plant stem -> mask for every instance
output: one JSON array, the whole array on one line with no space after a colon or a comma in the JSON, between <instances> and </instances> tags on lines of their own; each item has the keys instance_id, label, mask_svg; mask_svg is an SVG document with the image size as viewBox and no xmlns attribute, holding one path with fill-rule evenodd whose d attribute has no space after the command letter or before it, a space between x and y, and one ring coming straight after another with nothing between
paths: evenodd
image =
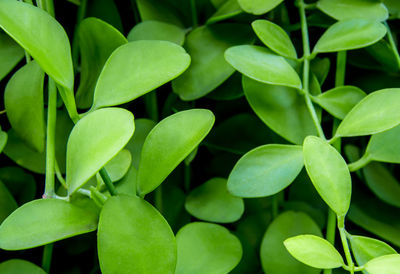
<instances>
[{"instance_id":1,"label":"plant stem","mask_svg":"<svg viewBox=\"0 0 400 274\"><path fill-rule=\"evenodd\" d=\"M79 50L78 31L79 25L84 18L86 13L87 1L89 0L81 0L81 2L78 9L76 23L73 36L72 47L72 58L75 70L75 72L78 67L79 61Z\"/></svg>"},{"instance_id":2,"label":"plant stem","mask_svg":"<svg viewBox=\"0 0 400 274\"><path fill-rule=\"evenodd\" d=\"M146 94L144 98L147 112L149 116L153 121L158 122L159 118L158 105L157 99L156 90L154 90L147 94Z\"/></svg>"},{"instance_id":3,"label":"plant stem","mask_svg":"<svg viewBox=\"0 0 400 274\"><path fill-rule=\"evenodd\" d=\"M99 173L105 184L107 188L111 195L115 196L117 193L114 185L113 184L109 175L105 169L104 166L99 172Z\"/></svg>"},{"instance_id":4,"label":"plant stem","mask_svg":"<svg viewBox=\"0 0 400 274\"><path fill-rule=\"evenodd\" d=\"M45 0L46 11L53 17L55 17L54 3L53 0Z\"/></svg>"},{"instance_id":5,"label":"plant stem","mask_svg":"<svg viewBox=\"0 0 400 274\"><path fill-rule=\"evenodd\" d=\"M197 27L198 25L197 11L196 6L196 1L194 0L190 0L190 4L192 17L192 24L193 28Z\"/></svg>"},{"instance_id":6,"label":"plant stem","mask_svg":"<svg viewBox=\"0 0 400 274\"><path fill-rule=\"evenodd\" d=\"M42 259L42 267L45 272L49 274L50 272L51 263L52 259L52 256L54 244L52 243L44 246L43 254Z\"/></svg>"},{"instance_id":7,"label":"plant stem","mask_svg":"<svg viewBox=\"0 0 400 274\"><path fill-rule=\"evenodd\" d=\"M46 152L46 163L45 186L45 191L43 197L46 198L52 198L55 193L54 189L55 181L54 177L55 173L55 135L56 123L57 101L57 89L54 81L49 77L48 96L48 102L47 125Z\"/></svg>"},{"instance_id":8,"label":"plant stem","mask_svg":"<svg viewBox=\"0 0 400 274\"><path fill-rule=\"evenodd\" d=\"M58 164L57 159L55 159L55 170L56 176L59 181L64 188L67 189L67 185L65 179L63 177Z\"/></svg>"},{"instance_id":9,"label":"plant stem","mask_svg":"<svg viewBox=\"0 0 400 274\"><path fill-rule=\"evenodd\" d=\"M400 68L400 58L396 43L395 42L390 28L387 22L385 21L384 23L387 29L387 33L390 45L391 45L393 52L395 55L399 70Z\"/></svg>"},{"instance_id":10,"label":"plant stem","mask_svg":"<svg viewBox=\"0 0 400 274\"><path fill-rule=\"evenodd\" d=\"M278 210L279 206L278 201L278 194L274 194L272 197L272 219L275 219L278 215Z\"/></svg>"},{"instance_id":11,"label":"plant stem","mask_svg":"<svg viewBox=\"0 0 400 274\"><path fill-rule=\"evenodd\" d=\"M360 159L352 163L348 164L348 167L351 172L357 171L365 166L369 163L370 163L372 159L368 153L365 153Z\"/></svg>"},{"instance_id":12,"label":"plant stem","mask_svg":"<svg viewBox=\"0 0 400 274\"><path fill-rule=\"evenodd\" d=\"M335 82L335 87L343 86L345 81L346 63L347 55L347 51L341 51L337 53L336 73Z\"/></svg>"},{"instance_id":13,"label":"plant stem","mask_svg":"<svg viewBox=\"0 0 400 274\"><path fill-rule=\"evenodd\" d=\"M346 231L344 225L344 216L338 216L338 226L342 243L346 258L347 263L350 269L349 268L350 273L354 274L354 263L351 256L350 250L347 239L346 235Z\"/></svg>"}]
</instances>

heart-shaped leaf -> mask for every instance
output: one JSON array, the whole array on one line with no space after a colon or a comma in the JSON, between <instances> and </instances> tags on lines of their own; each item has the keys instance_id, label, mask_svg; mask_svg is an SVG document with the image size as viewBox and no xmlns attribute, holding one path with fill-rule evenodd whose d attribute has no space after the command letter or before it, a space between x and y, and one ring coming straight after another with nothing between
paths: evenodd
<instances>
[{"instance_id":1,"label":"heart-shaped leaf","mask_svg":"<svg viewBox=\"0 0 400 274\"><path fill-rule=\"evenodd\" d=\"M370 158L376 161L388 162L395 163L400 163L400 126L397 126L389 130L376 134L372 135L368 144L366 151Z\"/></svg>"},{"instance_id":2,"label":"heart-shaped leaf","mask_svg":"<svg viewBox=\"0 0 400 274\"><path fill-rule=\"evenodd\" d=\"M167 273L174 273L176 262L176 246L174 234L168 224L159 212L143 199L133 196L115 196L108 199L104 205L100 215L98 234L98 254L100 263L100 267L103 273L158 273L162 274Z\"/></svg>"},{"instance_id":3,"label":"heart-shaped leaf","mask_svg":"<svg viewBox=\"0 0 400 274\"><path fill-rule=\"evenodd\" d=\"M248 13L251 13L256 15L260 15L266 13L271 10L273 9L282 2L284 1L282 0L237 0L242 9Z\"/></svg>"},{"instance_id":4,"label":"heart-shaped leaf","mask_svg":"<svg viewBox=\"0 0 400 274\"><path fill-rule=\"evenodd\" d=\"M0 80L2 80L18 63L23 57L24 56L24 52L22 48L11 38L6 34L2 33L0 33L0 57L2 61L0 64Z\"/></svg>"},{"instance_id":5,"label":"heart-shaped leaf","mask_svg":"<svg viewBox=\"0 0 400 274\"><path fill-rule=\"evenodd\" d=\"M90 210L81 208L71 203L57 199L42 199L29 202L20 207L11 214L0 226L0 248L7 250L18 250L32 248L50 243L77 235L87 233L96 230L98 217L97 214Z\"/></svg>"},{"instance_id":6,"label":"heart-shaped leaf","mask_svg":"<svg viewBox=\"0 0 400 274\"><path fill-rule=\"evenodd\" d=\"M142 148L141 160L139 165L137 183L138 191L139 195L144 195L152 191L163 182L173 169L191 153L200 143L210 131L215 119L211 111L204 109L191 109L193 110L182 111L172 115L164 119L153 128L147 137Z\"/></svg>"},{"instance_id":7,"label":"heart-shaped leaf","mask_svg":"<svg viewBox=\"0 0 400 274\"><path fill-rule=\"evenodd\" d=\"M139 41L131 42L121 46L113 52L107 61L100 75L95 89L94 100L92 109L96 109L107 106L112 106L122 104L130 101L164 84L180 75L190 65L190 57L183 48L173 43L165 41L150 41L145 40Z\"/></svg>"},{"instance_id":8,"label":"heart-shaped leaf","mask_svg":"<svg viewBox=\"0 0 400 274\"><path fill-rule=\"evenodd\" d=\"M66 181L68 188L69 194L73 193L78 189L114 157L127 143L132 136L135 128L132 113L124 109L116 108L105 108L90 113L79 121L72 130L67 145L67 161L66 168L67 172Z\"/></svg>"},{"instance_id":9,"label":"heart-shaped leaf","mask_svg":"<svg viewBox=\"0 0 400 274\"><path fill-rule=\"evenodd\" d=\"M400 254L393 254L389 255L386 255L373 259L365 264L365 270L370 274L379 274L383 273L392 274L396 274L400 268Z\"/></svg>"},{"instance_id":10,"label":"heart-shaped leaf","mask_svg":"<svg viewBox=\"0 0 400 274\"><path fill-rule=\"evenodd\" d=\"M23 260L19 259L11 259L0 263L0 273L7 274L46 274L46 272L36 265L28 261Z\"/></svg>"},{"instance_id":11,"label":"heart-shaped leaf","mask_svg":"<svg viewBox=\"0 0 400 274\"><path fill-rule=\"evenodd\" d=\"M166 23L165 22L155 21L148 20L148 21L141 22L134 26L129 33L127 37L128 41L149 40L158 40L169 41L175 43L179 45L183 45L185 38L185 31L181 28L175 25Z\"/></svg>"}]
</instances>

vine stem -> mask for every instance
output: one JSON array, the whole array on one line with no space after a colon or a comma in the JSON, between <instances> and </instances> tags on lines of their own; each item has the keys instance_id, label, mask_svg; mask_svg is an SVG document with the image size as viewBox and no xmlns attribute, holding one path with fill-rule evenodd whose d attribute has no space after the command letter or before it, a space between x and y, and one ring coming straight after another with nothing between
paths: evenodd
<instances>
[{"instance_id":1,"label":"vine stem","mask_svg":"<svg viewBox=\"0 0 400 274\"><path fill-rule=\"evenodd\" d=\"M114 186L110 177L105 168L103 167L99 172L99 173L105 184L107 188L111 195L116 195L117 193L115 186Z\"/></svg>"},{"instance_id":2,"label":"vine stem","mask_svg":"<svg viewBox=\"0 0 400 274\"><path fill-rule=\"evenodd\" d=\"M51 263L52 259L52 256L54 244L52 243L44 246L42 261L42 267L45 272L49 274L50 272Z\"/></svg>"},{"instance_id":3,"label":"vine stem","mask_svg":"<svg viewBox=\"0 0 400 274\"><path fill-rule=\"evenodd\" d=\"M354 263L351 256L350 250L347 239L346 235L346 231L344 225L344 216L338 216L338 227L343 247L345 254L346 259L349 269L350 273L353 274L354 272Z\"/></svg>"},{"instance_id":4,"label":"vine stem","mask_svg":"<svg viewBox=\"0 0 400 274\"><path fill-rule=\"evenodd\" d=\"M192 17L192 22L193 28L197 27L198 25L197 11L196 6L196 1L194 0L190 0L190 4Z\"/></svg>"},{"instance_id":5,"label":"vine stem","mask_svg":"<svg viewBox=\"0 0 400 274\"><path fill-rule=\"evenodd\" d=\"M389 41L389 42L392 48L395 55L399 70L400 68L400 58L398 50L395 42L390 28L386 20L384 23L387 29L387 33Z\"/></svg>"},{"instance_id":6,"label":"vine stem","mask_svg":"<svg viewBox=\"0 0 400 274\"><path fill-rule=\"evenodd\" d=\"M348 164L348 167L351 172L353 172L358 170L362 168L367 165L367 164L371 162L371 156L367 153L365 153L360 159L352 163Z\"/></svg>"}]
</instances>

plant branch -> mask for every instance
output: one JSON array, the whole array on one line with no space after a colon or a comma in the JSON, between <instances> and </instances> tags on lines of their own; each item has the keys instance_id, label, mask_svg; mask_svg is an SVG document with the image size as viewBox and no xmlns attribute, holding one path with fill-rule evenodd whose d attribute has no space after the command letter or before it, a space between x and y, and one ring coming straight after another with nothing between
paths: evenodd
<instances>
[{"instance_id":1,"label":"plant branch","mask_svg":"<svg viewBox=\"0 0 400 274\"><path fill-rule=\"evenodd\" d=\"M390 28L387 22L385 21L384 23L387 29L387 33L390 45L391 45L393 52L395 55L398 66L398 69L400 69L400 58L396 43L395 42Z\"/></svg>"},{"instance_id":2,"label":"plant branch","mask_svg":"<svg viewBox=\"0 0 400 274\"><path fill-rule=\"evenodd\" d=\"M45 272L49 274L50 272L51 262L52 260L52 256L54 244L52 243L45 245L44 247L42 259L42 267Z\"/></svg>"},{"instance_id":3,"label":"plant branch","mask_svg":"<svg viewBox=\"0 0 400 274\"><path fill-rule=\"evenodd\" d=\"M370 163L372 159L368 153L365 153L360 159L352 163L348 164L348 167L351 172L357 171L365 166L369 163Z\"/></svg>"},{"instance_id":4,"label":"plant branch","mask_svg":"<svg viewBox=\"0 0 400 274\"><path fill-rule=\"evenodd\" d=\"M112 182L110 177L105 168L103 167L99 172L99 173L105 184L107 188L111 195L115 196L117 194L116 189Z\"/></svg>"}]
</instances>

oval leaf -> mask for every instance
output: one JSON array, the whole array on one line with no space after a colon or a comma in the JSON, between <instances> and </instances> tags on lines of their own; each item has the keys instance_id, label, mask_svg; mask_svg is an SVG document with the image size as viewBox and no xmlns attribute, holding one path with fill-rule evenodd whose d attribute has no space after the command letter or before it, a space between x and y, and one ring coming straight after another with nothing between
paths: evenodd
<instances>
[{"instance_id":1,"label":"oval leaf","mask_svg":"<svg viewBox=\"0 0 400 274\"><path fill-rule=\"evenodd\" d=\"M11 214L0 226L0 248L7 250L18 250L32 248L50 243L77 235L87 233L96 230L98 217L93 211L87 210L65 201L57 199L41 199L29 202L20 207Z\"/></svg>"},{"instance_id":2,"label":"oval leaf","mask_svg":"<svg viewBox=\"0 0 400 274\"><path fill-rule=\"evenodd\" d=\"M322 198L337 215L342 216L346 214L350 206L351 192L351 177L346 163L338 151L321 138L313 136L310 136L305 139L303 146L304 163L308 174L314 186Z\"/></svg>"},{"instance_id":3,"label":"oval leaf","mask_svg":"<svg viewBox=\"0 0 400 274\"><path fill-rule=\"evenodd\" d=\"M14 198L9 191L2 181L0 181L0 224L15 210L18 206Z\"/></svg>"},{"instance_id":4,"label":"oval leaf","mask_svg":"<svg viewBox=\"0 0 400 274\"><path fill-rule=\"evenodd\" d=\"M303 167L303 155L301 146L285 145L265 145L254 149L244 155L237 163L230 174L228 180L228 188L229 192L236 196L249 198L252 197L261 197L274 195L288 186L297 176Z\"/></svg>"},{"instance_id":5,"label":"oval leaf","mask_svg":"<svg viewBox=\"0 0 400 274\"><path fill-rule=\"evenodd\" d=\"M388 274L395 274L399 272L400 266L400 254L390 254L392 255L387 255L376 258L372 260L365 264L365 270L370 274L379 274L383 273Z\"/></svg>"},{"instance_id":6,"label":"oval leaf","mask_svg":"<svg viewBox=\"0 0 400 274\"><path fill-rule=\"evenodd\" d=\"M66 168L67 172L66 181L68 188L69 194L73 193L78 189L114 157L127 143L132 136L134 131L134 123L132 113L124 109L116 108L107 108L95 111L82 118L75 126L71 132L67 146L67 161Z\"/></svg>"},{"instance_id":7,"label":"oval leaf","mask_svg":"<svg viewBox=\"0 0 400 274\"><path fill-rule=\"evenodd\" d=\"M113 52L107 61L100 75L95 89L94 100L92 109L122 104L130 101L164 84L180 75L190 65L190 57L183 48L173 43L165 41L149 41L148 40L131 42L121 46Z\"/></svg>"},{"instance_id":8,"label":"oval leaf","mask_svg":"<svg viewBox=\"0 0 400 274\"><path fill-rule=\"evenodd\" d=\"M243 11L239 5L237 0L229 0L224 2L213 15L208 19L206 23L208 24L212 24L217 22L231 18L242 13L243 13Z\"/></svg>"},{"instance_id":9,"label":"oval leaf","mask_svg":"<svg viewBox=\"0 0 400 274\"><path fill-rule=\"evenodd\" d=\"M376 134L372 135L368 144L366 151L370 158L376 161L388 162L393 163L400 163L400 126L397 126L389 130Z\"/></svg>"},{"instance_id":10,"label":"oval leaf","mask_svg":"<svg viewBox=\"0 0 400 274\"><path fill-rule=\"evenodd\" d=\"M24 56L24 50L11 38L6 34L4 33L0 33L0 55L2 62L1 60L0 67L0 80L2 80L19 62Z\"/></svg>"},{"instance_id":11,"label":"oval leaf","mask_svg":"<svg viewBox=\"0 0 400 274\"><path fill-rule=\"evenodd\" d=\"M19 259L11 259L0 263L0 273L7 274L46 274L46 272L36 265L28 261L23 260Z\"/></svg>"},{"instance_id":12,"label":"oval leaf","mask_svg":"<svg viewBox=\"0 0 400 274\"><path fill-rule=\"evenodd\" d=\"M208 223L195 222L187 225L180 229L177 234L177 241L178 257L177 261L176 274L197 273L208 273L212 274L223 273L229 273L239 262L242 256L242 248L239 239L222 226Z\"/></svg>"},{"instance_id":13,"label":"oval leaf","mask_svg":"<svg viewBox=\"0 0 400 274\"><path fill-rule=\"evenodd\" d=\"M141 160L139 165L137 183L138 191L139 195L144 195L154 190L157 186L161 184L164 180L177 165L187 157L200 143L210 131L215 119L211 111L204 109L191 109L193 110L182 111L172 115L164 119L154 127L147 137L142 148Z\"/></svg>"},{"instance_id":14,"label":"oval leaf","mask_svg":"<svg viewBox=\"0 0 400 274\"><path fill-rule=\"evenodd\" d=\"M282 2L284 1L282 0L238 0L238 2L242 9L248 13L253 13L251 14L260 15L266 13L271 10L273 9Z\"/></svg>"},{"instance_id":15,"label":"oval leaf","mask_svg":"<svg viewBox=\"0 0 400 274\"><path fill-rule=\"evenodd\" d=\"M181 28L180 28L175 25L170 24L162 22L149 20L147 21L141 22L137 24L132 28L127 37L128 41L149 40L158 40L169 41L182 46L185 39L185 31Z\"/></svg>"},{"instance_id":16,"label":"oval leaf","mask_svg":"<svg viewBox=\"0 0 400 274\"><path fill-rule=\"evenodd\" d=\"M106 164L105 168L109 175L112 182L114 182L118 181L124 177L124 176L128 171L130 167L132 162L132 158L131 154L128 149L123 149L113 158Z\"/></svg>"}]
</instances>

